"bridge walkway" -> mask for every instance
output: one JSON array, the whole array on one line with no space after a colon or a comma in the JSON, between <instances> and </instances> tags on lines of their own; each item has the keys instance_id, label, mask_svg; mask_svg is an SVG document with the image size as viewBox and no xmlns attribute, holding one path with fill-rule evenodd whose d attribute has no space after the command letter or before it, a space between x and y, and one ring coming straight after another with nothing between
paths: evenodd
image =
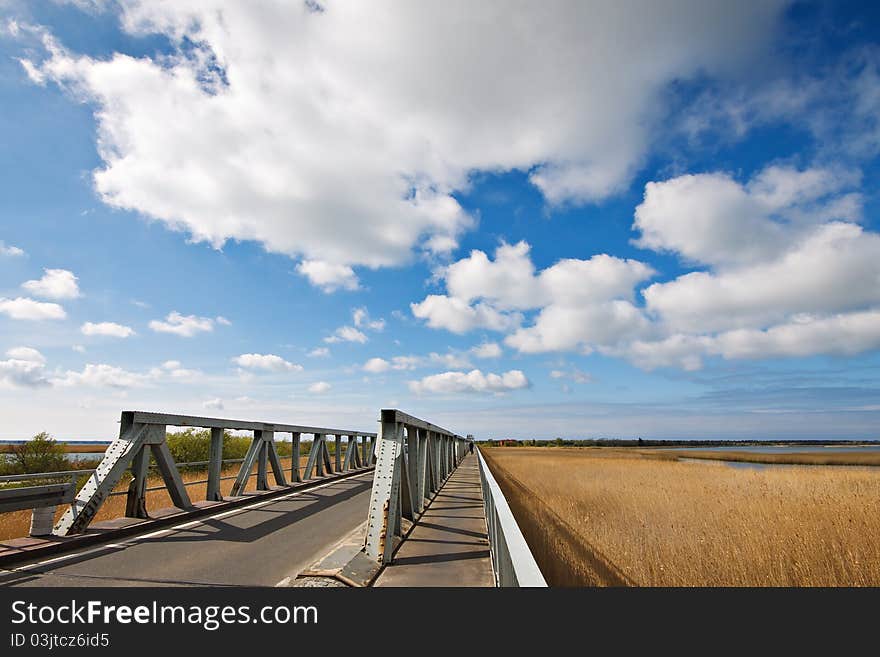
<instances>
[{"instance_id":1,"label":"bridge walkway","mask_svg":"<svg viewBox=\"0 0 880 657\"><path fill-rule=\"evenodd\" d=\"M402 587L454 586L493 587L494 583L477 456L469 453L454 471L396 553L393 562L384 569L373 586Z\"/></svg>"}]
</instances>

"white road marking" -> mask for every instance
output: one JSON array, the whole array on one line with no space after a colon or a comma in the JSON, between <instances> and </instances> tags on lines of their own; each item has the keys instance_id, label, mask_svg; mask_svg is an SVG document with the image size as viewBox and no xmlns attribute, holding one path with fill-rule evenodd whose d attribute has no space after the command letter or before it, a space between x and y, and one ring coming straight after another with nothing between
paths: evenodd
<instances>
[{"instance_id":1,"label":"white road marking","mask_svg":"<svg viewBox=\"0 0 880 657\"><path fill-rule=\"evenodd\" d=\"M363 475L373 475L372 470L358 475L333 480L323 484L292 492L287 494L233 509L210 516L146 534L134 537L122 544L109 544L93 546L86 549L30 564L17 568L9 568L7 572L28 572L33 569L52 563L71 559L109 547L124 549L146 539L167 535L177 530L185 529L214 520L220 519L237 513L241 513L270 504L292 498L302 494L325 488L344 481L360 479Z\"/></svg>"}]
</instances>

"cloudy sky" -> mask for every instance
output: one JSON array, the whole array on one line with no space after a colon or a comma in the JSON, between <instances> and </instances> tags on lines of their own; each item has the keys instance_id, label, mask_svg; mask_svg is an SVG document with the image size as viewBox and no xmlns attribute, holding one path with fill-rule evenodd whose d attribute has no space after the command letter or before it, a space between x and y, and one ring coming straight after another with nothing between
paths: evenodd
<instances>
[{"instance_id":1,"label":"cloudy sky","mask_svg":"<svg viewBox=\"0 0 880 657\"><path fill-rule=\"evenodd\" d=\"M878 11L843 2L665 0L661 2L379 2L211 0L0 1L0 438L21 438L46 429L63 438L112 438L121 409L139 409L271 421L374 428L380 407L398 407L464 434L531 437L880 438L880 36Z\"/></svg>"}]
</instances>

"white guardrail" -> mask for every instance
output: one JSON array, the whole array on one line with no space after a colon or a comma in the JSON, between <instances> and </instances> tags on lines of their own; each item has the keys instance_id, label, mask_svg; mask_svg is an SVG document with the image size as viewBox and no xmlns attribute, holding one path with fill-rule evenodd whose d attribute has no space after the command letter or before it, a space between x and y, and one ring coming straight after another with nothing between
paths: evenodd
<instances>
[{"instance_id":1,"label":"white guardrail","mask_svg":"<svg viewBox=\"0 0 880 657\"><path fill-rule=\"evenodd\" d=\"M497 482L488 467L478 447L479 467L491 553L492 563L497 587L548 587L546 582L526 542L507 501Z\"/></svg>"}]
</instances>

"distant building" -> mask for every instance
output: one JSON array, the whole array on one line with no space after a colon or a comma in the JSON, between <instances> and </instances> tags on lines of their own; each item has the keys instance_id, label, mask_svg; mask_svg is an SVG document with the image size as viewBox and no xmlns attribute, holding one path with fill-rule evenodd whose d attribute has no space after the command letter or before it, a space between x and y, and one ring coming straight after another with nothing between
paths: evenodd
<instances>
[{"instance_id":1,"label":"distant building","mask_svg":"<svg viewBox=\"0 0 880 657\"><path fill-rule=\"evenodd\" d=\"M521 443L514 439L499 439L497 442L498 446L517 446Z\"/></svg>"}]
</instances>

